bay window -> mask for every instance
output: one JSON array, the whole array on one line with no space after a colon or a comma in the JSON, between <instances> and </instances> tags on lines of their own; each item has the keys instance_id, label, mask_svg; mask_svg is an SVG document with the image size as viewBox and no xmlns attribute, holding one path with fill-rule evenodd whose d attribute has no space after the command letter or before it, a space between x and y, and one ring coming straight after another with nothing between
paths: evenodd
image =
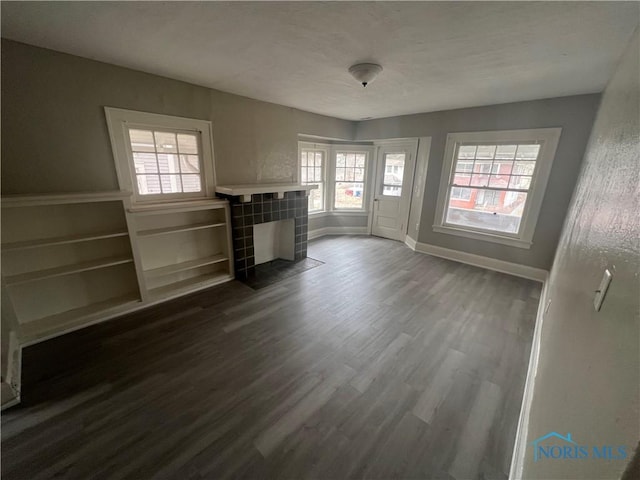
<instances>
[{"instance_id":1,"label":"bay window","mask_svg":"<svg viewBox=\"0 0 640 480\"><path fill-rule=\"evenodd\" d=\"M365 212L367 208L370 149L366 146L321 144L305 142L299 142L300 183L318 185L318 189L311 191L309 198L309 214L325 212Z\"/></svg>"}]
</instances>

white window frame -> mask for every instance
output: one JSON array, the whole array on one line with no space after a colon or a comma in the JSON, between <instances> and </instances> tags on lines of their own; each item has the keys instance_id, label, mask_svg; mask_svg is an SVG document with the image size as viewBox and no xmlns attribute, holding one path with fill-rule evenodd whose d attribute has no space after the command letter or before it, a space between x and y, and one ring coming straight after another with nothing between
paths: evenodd
<instances>
[{"instance_id":1,"label":"white window frame","mask_svg":"<svg viewBox=\"0 0 640 480\"><path fill-rule=\"evenodd\" d=\"M435 222L432 228L435 232L454 235L527 249L531 247L534 233L561 133L562 128L544 128L516 130L480 132L467 132L451 133L447 135L444 159L436 209ZM508 144L511 143L521 143L540 144L540 149L518 233L513 234L456 225L446 223L446 213L449 197L450 183L455 163L454 157L459 144Z\"/></svg>"},{"instance_id":2,"label":"white window frame","mask_svg":"<svg viewBox=\"0 0 640 480\"><path fill-rule=\"evenodd\" d=\"M371 150L363 146L345 145L333 145L331 151L331 191L330 210L339 213L367 213L368 197L371 183L369 177L371 158ZM335 204L335 187L338 182L336 179L337 153L360 153L365 155L365 161L362 198L362 208L338 208Z\"/></svg>"},{"instance_id":3,"label":"white window frame","mask_svg":"<svg viewBox=\"0 0 640 480\"><path fill-rule=\"evenodd\" d=\"M359 215L368 214L373 180L371 176L374 169L372 165L372 155L373 147L368 145L336 144L308 142L304 141L298 141L298 156L297 179L301 182L301 154L303 150L325 151L325 161L323 165L324 198L322 210L309 211L309 217L319 217L329 215ZM362 207L358 209L349 208L351 209L336 208L335 204L336 164L337 152L356 153L363 153L366 155L365 162L365 169L363 185L363 198Z\"/></svg>"},{"instance_id":4,"label":"white window frame","mask_svg":"<svg viewBox=\"0 0 640 480\"><path fill-rule=\"evenodd\" d=\"M105 107L105 114L113 151L118 180L121 190L133 192L132 203L142 204L175 202L211 198L215 195L215 170L212 127L211 122L202 120L136 111L110 107ZM198 192L165 193L148 195L140 195L138 191L135 168L129 138L128 130L136 128L177 132L197 132L200 138L201 172L201 180L202 190Z\"/></svg>"},{"instance_id":5,"label":"white window frame","mask_svg":"<svg viewBox=\"0 0 640 480\"><path fill-rule=\"evenodd\" d=\"M327 175L330 153L329 145L306 142L298 142L298 160L297 173L300 183L304 185L309 184L316 184L314 183L302 183L301 172L302 167L301 160L302 151L323 152L322 175L322 182L324 187L323 189L322 208L319 210L309 210L309 215L315 215L321 213L325 213L327 209L327 192L328 188Z\"/></svg>"}]
</instances>

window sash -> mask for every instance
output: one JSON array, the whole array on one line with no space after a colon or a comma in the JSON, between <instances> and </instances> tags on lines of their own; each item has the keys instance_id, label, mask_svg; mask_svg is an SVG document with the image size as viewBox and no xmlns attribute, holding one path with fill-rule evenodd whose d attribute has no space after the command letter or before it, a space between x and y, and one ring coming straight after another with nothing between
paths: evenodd
<instances>
[{"instance_id":1,"label":"window sash","mask_svg":"<svg viewBox=\"0 0 640 480\"><path fill-rule=\"evenodd\" d=\"M443 225L482 232L518 238L521 234L526 222L526 214L531 197L530 193L533 189L540 149L535 158L517 159L517 153L520 146L540 145L535 141L527 141L523 142L499 142L457 143L454 149L454 157L448 183L447 193L443 213ZM503 192L523 193L527 195L521 210L517 232L512 232L459 224L447 221L450 208L459 208L451 206L451 200L466 202L470 200L462 197L453 197L453 188L474 190L478 191L474 205L496 206L500 204L498 199L496 203L496 193ZM524 162L535 163L530 175L519 175L513 173L517 162ZM496 158L499 147L516 147L512 158ZM529 188L515 188L511 186L514 179L529 179ZM491 179L499 177L506 179L506 186L490 186ZM462 147L475 148L475 153L471 156L460 158L463 154L461 152ZM492 152L491 156L478 158L478 151L482 147ZM486 184L473 184L475 177L480 178L486 177ZM492 192L493 203L488 203L484 192ZM456 177L468 178L468 182L457 182ZM508 168L508 172L499 173L502 165ZM480 204L477 199L481 194L483 199ZM473 208L466 210L475 211L483 211ZM465 166L459 169L461 163ZM508 215L506 212L500 215Z\"/></svg>"},{"instance_id":2,"label":"window sash","mask_svg":"<svg viewBox=\"0 0 640 480\"><path fill-rule=\"evenodd\" d=\"M308 198L308 209L309 213L316 213L325 211L326 207L326 198L325 177L327 158L327 154L326 150L317 148L300 148L300 172L302 185L318 185L318 189L311 191ZM311 206L316 195L320 195L320 208L314 208ZM313 165L309 165L309 154L313 153ZM320 153L319 165L315 165L318 159L316 153ZM303 165L302 157L305 154L306 165ZM309 180L309 172L313 172L313 179ZM302 172L306 172L304 176Z\"/></svg>"},{"instance_id":3,"label":"window sash","mask_svg":"<svg viewBox=\"0 0 640 480\"><path fill-rule=\"evenodd\" d=\"M163 128L158 128L147 126L140 126L128 125L126 129L126 138L132 164L132 172L135 181L134 186L137 195L143 198L186 198L203 196L205 189L203 174L204 168L202 156L202 141L200 132L191 130ZM151 133L153 151L143 149L135 146L131 135L132 131L147 132ZM136 154L145 154L154 157L156 168L154 172L137 172ZM157 133L172 134L175 141L175 152L158 152L158 138ZM180 141L177 135L187 135L195 137L195 152L181 153ZM183 157L197 157L198 163L197 171L182 172ZM168 171L162 171L160 158L163 155L173 159L178 169L174 171L167 165ZM151 179L157 182L160 192L146 193L141 192L141 185L146 184ZM185 180L192 179L189 183L193 183L193 177L197 177L198 190L185 190ZM164 191L167 180L174 187L180 191Z\"/></svg>"},{"instance_id":4,"label":"window sash","mask_svg":"<svg viewBox=\"0 0 640 480\"><path fill-rule=\"evenodd\" d=\"M333 167L333 193L332 210L337 211L364 211L366 207L367 179L368 153L364 151L352 150L336 149L332 151ZM347 206L345 207L337 206L338 200L338 184L350 184L353 198L360 198L360 206ZM344 155L344 165L338 165L338 155ZM350 155L354 156L350 161L349 157ZM345 192L350 189L345 189Z\"/></svg>"}]
</instances>

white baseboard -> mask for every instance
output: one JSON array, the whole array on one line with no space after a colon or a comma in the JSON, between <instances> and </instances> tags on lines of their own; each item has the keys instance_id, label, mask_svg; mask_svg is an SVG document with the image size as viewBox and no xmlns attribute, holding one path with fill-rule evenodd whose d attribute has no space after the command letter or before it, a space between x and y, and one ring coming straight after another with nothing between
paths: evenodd
<instances>
[{"instance_id":1,"label":"white baseboard","mask_svg":"<svg viewBox=\"0 0 640 480\"><path fill-rule=\"evenodd\" d=\"M404 242L411 250L416 251L417 241L407 235L405 238L405 242Z\"/></svg>"},{"instance_id":2,"label":"white baseboard","mask_svg":"<svg viewBox=\"0 0 640 480\"><path fill-rule=\"evenodd\" d=\"M540 350L543 321L547 308L549 283L548 278L543 285L535 323L534 331L527 375L524 388L523 397L510 469L509 476L509 480L521 480L526 456L527 446L528 429L536 375L538 367Z\"/></svg>"},{"instance_id":3,"label":"white baseboard","mask_svg":"<svg viewBox=\"0 0 640 480\"><path fill-rule=\"evenodd\" d=\"M418 242L408 237L405 242L409 247L419 252L487 269L517 276L544 283L547 279L548 273L546 270L482 256L450 249L425 243ZM410 242L415 242L415 247L412 247Z\"/></svg>"},{"instance_id":4,"label":"white baseboard","mask_svg":"<svg viewBox=\"0 0 640 480\"><path fill-rule=\"evenodd\" d=\"M369 235L368 227L324 227L322 228L316 229L308 232L308 240L312 240L323 236L332 235Z\"/></svg>"}]
</instances>

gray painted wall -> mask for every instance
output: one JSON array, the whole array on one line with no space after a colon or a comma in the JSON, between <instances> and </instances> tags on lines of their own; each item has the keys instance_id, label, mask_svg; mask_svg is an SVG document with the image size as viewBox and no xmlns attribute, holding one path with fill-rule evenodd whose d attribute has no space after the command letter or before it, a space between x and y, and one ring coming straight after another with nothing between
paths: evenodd
<instances>
[{"instance_id":1,"label":"gray painted wall","mask_svg":"<svg viewBox=\"0 0 640 480\"><path fill-rule=\"evenodd\" d=\"M639 162L640 142L640 73L639 69L640 39L637 30L616 73L605 91L576 188L562 233L548 288L552 304L543 321L540 356L531 411L527 443L551 431L570 433L579 445L626 445L628 454L639 441L640 411L640 296L640 227L639 204L640 166ZM523 479L605 479L619 478L627 462L597 460L564 461L550 460L533 462L533 451L528 446ZM591 302L605 267L615 267L614 277L600 312L595 312Z\"/></svg>"},{"instance_id":2,"label":"gray painted wall","mask_svg":"<svg viewBox=\"0 0 640 480\"><path fill-rule=\"evenodd\" d=\"M409 225L409 236L421 242L539 268L550 269L562 226L598 106L600 95L593 94L491 106L395 117L357 123L356 140L363 140L405 137L432 137L423 208L418 233L415 220ZM538 128L563 127L562 134L538 222L531 249L524 249L434 232L432 231L447 134L453 132L482 131Z\"/></svg>"},{"instance_id":3,"label":"gray painted wall","mask_svg":"<svg viewBox=\"0 0 640 480\"><path fill-rule=\"evenodd\" d=\"M104 105L209 120L213 122L215 156L218 184L288 182L294 179L297 166L297 142L299 133L335 138L367 140L401 137L432 136L425 193L418 235L414 217L410 223L409 235L418 241L541 268L550 268L562 224L599 99L598 94L390 118L358 123L335 119L225 93L186 83L10 41L2 40L2 194L61 192L117 189L117 179L103 109ZM532 248L528 250L432 232L432 227L446 136L448 132L543 127L562 126L563 132ZM359 216L313 221L311 226L363 225Z\"/></svg>"},{"instance_id":4,"label":"gray painted wall","mask_svg":"<svg viewBox=\"0 0 640 480\"><path fill-rule=\"evenodd\" d=\"M368 214L364 213L361 215L341 215L338 213L333 214L321 215L311 215L309 218L309 231L311 231L327 227L368 227Z\"/></svg>"},{"instance_id":5,"label":"gray painted wall","mask_svg":"<svg viewBox=\"0 0 640 480\"><path fill-rule=\"evenodd\" d=\"M109 106L213 121L215 157L218 184L291 182L297 169L297 136L300 132L334 138L354 138L355 123L237 96L186 83L2 39L2 194L82 191L117 189L117 178L103 108Z\"/></svg>"},{"instance_id":6,"label":"gray painted wall","mask_svg":"<svg viewBox=\"0 0 640 480\"><path fill-rule=\"evenodd\" d=\"M6 315L4 311L0 319L0 374L2 378L3 382L7 375L8 365L8 361L10 338L11 329ZM2 305L4 306L6 297L8 300L8 295L5 295L5 287L1 287Z\"/></svg>"}]
</instances>

